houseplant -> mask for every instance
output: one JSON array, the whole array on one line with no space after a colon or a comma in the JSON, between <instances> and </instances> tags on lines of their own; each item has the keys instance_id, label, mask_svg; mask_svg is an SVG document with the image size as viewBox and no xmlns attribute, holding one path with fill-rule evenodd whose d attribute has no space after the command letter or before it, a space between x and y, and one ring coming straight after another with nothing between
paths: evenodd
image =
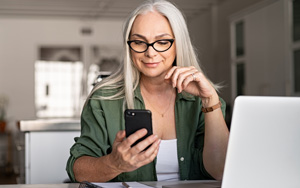
<instances>
[{"instance_id":1,"label":"houseplant","mask_svg":"<svg viewBox=\"0 0 300 188\"><path fill-rule=\"evenodd\" d=\"M8 97L6 95L2 94L0 94L0 131L2 134L5 130L6 125L7 121L6 123L7 120L6 119L6 112L8 104Z\"/></svg>"}]
</instances>

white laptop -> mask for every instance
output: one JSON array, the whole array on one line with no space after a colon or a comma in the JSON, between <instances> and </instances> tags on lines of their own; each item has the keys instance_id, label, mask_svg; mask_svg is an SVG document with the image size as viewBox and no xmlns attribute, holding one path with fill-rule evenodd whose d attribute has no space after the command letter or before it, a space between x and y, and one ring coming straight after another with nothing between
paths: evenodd
<instances>
[{"instance_id":1,"label":"white laptop","mask_svg":"<svg viewBox=\"0 0 300 188\"><path fill-rule=\"evenodd\" d=\"M300 188L300 97L268 97L240 96L235 100L231 126L229 142L222 185L222 188Z\"/></svg>"}]
</instances>

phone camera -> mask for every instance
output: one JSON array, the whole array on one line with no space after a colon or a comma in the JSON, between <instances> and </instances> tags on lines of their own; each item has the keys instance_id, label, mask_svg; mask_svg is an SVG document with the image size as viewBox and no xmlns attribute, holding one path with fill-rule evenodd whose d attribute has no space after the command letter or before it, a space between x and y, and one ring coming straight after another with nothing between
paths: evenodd
<instances>
[{"instance_id":1,"label":"phone camera","mask_svg":"<svg viewBox=\"0 0 300 188\"><path fill-rule=\"evenodd\" d=\"M127 113L127 116L135 116L135 112L127 111L126 115Z\"/></svg>"}]
</instances>

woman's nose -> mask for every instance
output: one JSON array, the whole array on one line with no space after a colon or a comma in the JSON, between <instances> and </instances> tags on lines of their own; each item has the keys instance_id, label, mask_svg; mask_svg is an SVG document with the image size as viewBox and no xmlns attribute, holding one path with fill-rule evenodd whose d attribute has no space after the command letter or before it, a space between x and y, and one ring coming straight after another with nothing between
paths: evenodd
<instances>
[{"instance_id":1,"label":"woman's nose","mask_svg":"<svg viewBox=\"0 0 300 188\"><path fill-rule=\"evenodd\" d=\"M149 46L146 52L145 53L146 56L148 57L152 57L156 56L158 52L152 47L154 46Z\"/></svg>"}]
</instances>

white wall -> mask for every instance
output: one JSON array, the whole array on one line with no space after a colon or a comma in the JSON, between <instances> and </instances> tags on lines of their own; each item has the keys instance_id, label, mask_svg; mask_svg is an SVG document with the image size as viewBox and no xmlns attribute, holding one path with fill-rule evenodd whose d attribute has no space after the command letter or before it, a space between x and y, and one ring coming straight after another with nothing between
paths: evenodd
<instances>
[{"instance_id":1,"label":"white wall","mask_svg":"<svg viewBox=\"0 0 300 188\"><path fill-rule=\"evenodd\" d=\"M93 44L100 45L122 46L122 27L123 21L119 20L104 20L92 21L70 20L48 19L32 19L26 18L22 19L18 18L0 18L0 93L3 93L9 96L10 102L8 112L8 116L14 125L15 121L27 119L35 119L34 90L34 63L37 59L39 46L46 45L65 45L88 46ZM93 30L93 34L90 36L82 36L80 30L84 26L90 26Z\"/></svg>"}]
</instances>

